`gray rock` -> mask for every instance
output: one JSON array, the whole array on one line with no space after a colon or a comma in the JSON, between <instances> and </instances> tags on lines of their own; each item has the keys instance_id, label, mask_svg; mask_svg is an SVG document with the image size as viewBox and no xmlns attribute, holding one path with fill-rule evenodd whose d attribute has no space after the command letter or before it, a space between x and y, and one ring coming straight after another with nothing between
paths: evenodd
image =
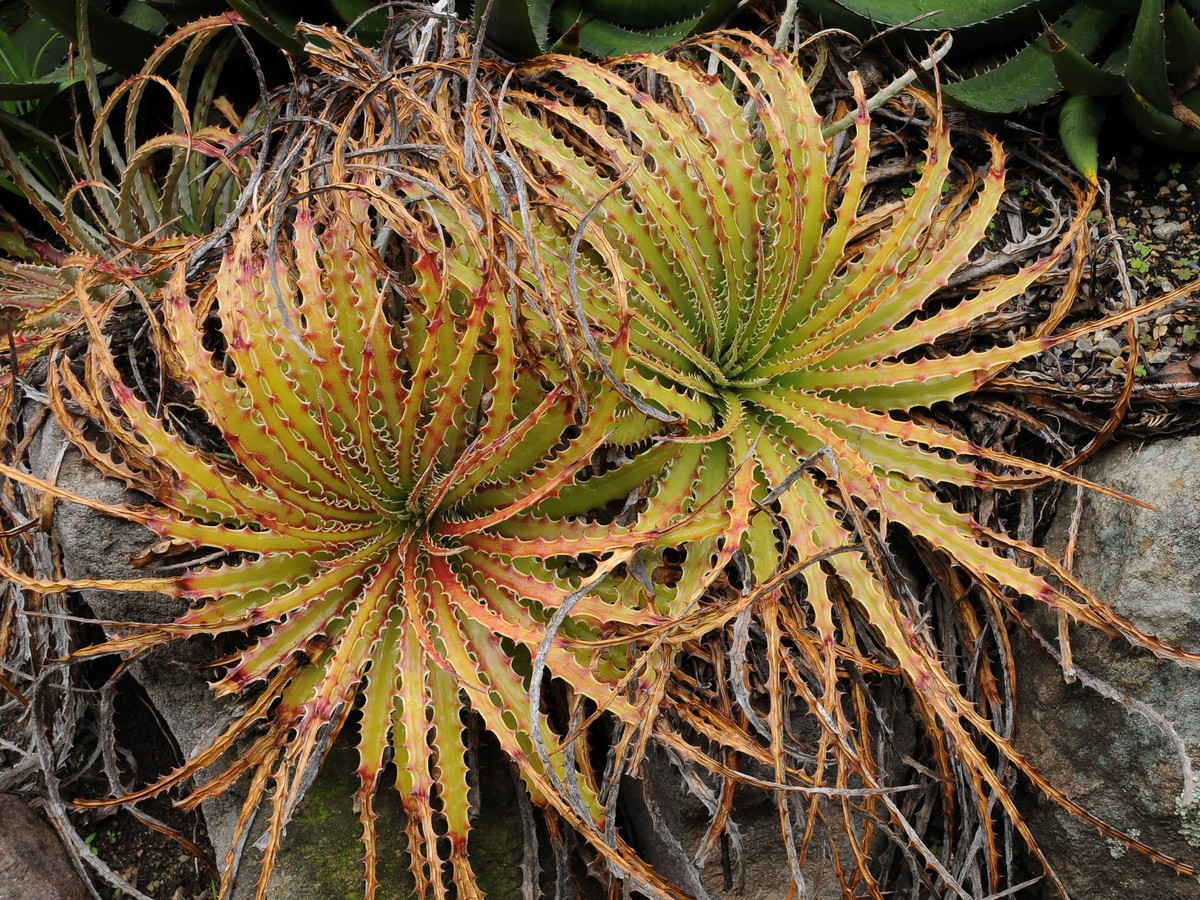
<instances>
[{"instance_id":1,"label":"gray rock","mask_svg":"<svg viewBox=\"0 0 1200 900\"><path fill-rule=\"evenodd\" d=\"M162 717L183 756L187 757L217 731L227 718L193 664L204 662L196 647L185 643L143 654L130 669ZM151 531L138 524L110 517L84 506L60 500L54 506L54 522L66 576L75 579L101 579L126 580L147 576L129 563L130 557L153 545L157 540ZM56 485L86 498L114 506L138 501L119 481L102 477L67 440L53 419L47 421L31 443L29 454L32 470L43 475L57 468ZM80 594L99 620L111 622L168 622L183 610L183 605L158 594L117 591L86 590ZM204 806L207 829L215 847L229 846L238 806L219 799ZM218 852L218 863L223 865L223 855Z\"/></svg>"},{"instance_id":2,"label":"gray rock","mask_svg":"<svg viewBox=\"0 0 1200 900\"><path fill-rule=\"evenodd\" d=\"M1164 242L1173 240L1181 236L1186 231L1186 227L1183 223L1174 221L1164 221L1163 223L1156 225L1152 228L1152 233L1156 239Z\"/></svg>"},{"instance_id":3,"label":"gray rock","mask_svg":"<svg viewBox=\"0 0 1200 900\"><path fill-rule=\"evenodd\" d=\"M1099 818L1191 866L1200 868L1200 799L1185 791L1183 755L1200 759L1200 673L1160 659L1082 626L1071 631L1071 647L1081 680L1068 684L1057 661L1024 637L1017 646L1018 680L1016 745L1050 781ZM1092 480L1125 492L1157 507L1149 511L1093 492L1085 494L1074 569L1097 597L1159 639L1195 652L1200 643L1200 437L1161 441L1145 447L1119 446L1106 451L1085 473ZM1193 900L1200 895L1196 879L1179 876L1074 818L1053 802L1041 797L1030 802L1028 816L1043 850L1074 899L1152 897L1156 900ZM1051 533L1051 549L1063 547L1073 504L1063 502ZM1032 616L1044 638L1057 648L1055 622L1043 609ZM1122 703L1151 705L1163 718L1129 712ZM1108 697L1085 685L1091 679Z\"/></svg>"},{"instance_id":4,"label":"gray rock","mask_svg":"<svg viewBox=\"0 0 1200 900\"><path fill-rule=\"evenodd\" d=\"M91 895L74 868L66 851L53 830L24 802L16 796L0 794L0 900L87 900Z\"/></svg>"},{"instance_id":5,"label":"gray rock","mask_svg":"<svg viewBox=\"0 0 1200 900\"><path fill-rule=\"evenodd\" d=\"M117 519L80 505L60 500L54 506L54 520L65 573L68 578L126 580L146 577L148 573L131 566L129 559L157 542L154 534L139 524ZM201 676L191 667L205 661L191 644L145 654L132 668L185 754L198 746L206 735L226 720ZM60 456L55 484L89 499L116 506L140 502L119 481L102 477L72 446L63 451L65 436L54 421L49 419L31 443L30 459L34 472L51 472ZM151 593L88 590L80 593L101 621L169 622L185 609L184 603Z\"/></svg>"}]
</instances>

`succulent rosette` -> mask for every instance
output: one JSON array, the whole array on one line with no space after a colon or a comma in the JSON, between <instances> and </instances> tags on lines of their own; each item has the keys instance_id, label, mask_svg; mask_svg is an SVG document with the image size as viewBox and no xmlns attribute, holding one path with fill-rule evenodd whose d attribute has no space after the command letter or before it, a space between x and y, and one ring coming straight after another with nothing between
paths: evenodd
<instances>
[{"instance_id":1,"label":"succulent rosette","mask_svg":"<svg viewBox=\"0 0 1200 900\"><path fill-rule=\"evenodd\" d=\"M486 217L486 181L442 186L429 171L388 192L362 172L317 191L302 186L286 223L273 229L265 212L240 221L216 270L190 279L182 261L156 299L155 346L173 392L186 392L189 427L122 368L104 332L113 305L91 314L93 340L82 363L66 355L51 371L50 388L72 438L95 464L154 498L149 506L114 507L63 495L149 527L162 538L145 559L182 558L183 574L109 583L105 587L158 592L189 601L190 609L169 625L136 628L84 653L137 652L190 636L245 635L213 686L217 695L243 698L242 711L216 739L173 773L120 799L129 803L176 786L238 744L237 757L187 798L191 806L249 777L239 834L268 796L273 806L259 889L264 891L283 832L311 772L350 719L356 723L368 897L376 890L375 796L385 769L393 763L407 821L411 869L419 893L479 895L466 852L470 823L465 716L474 712L518 768L533 799L597 841L618 870L646 868L617 841L604 843L605 813L581 742L564 752L560 733L529 700L532 660L567 685L568 706L587 698L628 723L642 722L644 712L617 692L623 663L610 653L603 662L571 637L596 623L635 617L580 589L583 570L562 563L587 559L592 580L622 564L649 536L592 521L595 502L577 483L620 419L616 392L585 395L555 363L522 354L511 280ZM404 257L403 269L389 269L371 240L385 228ZM573 615L546 638L546 623L569 597Z\"/></svg>"},{"instance_id":2,"label":"succulent rosette","mask_svg":"<svg viewBox=\"0 0 1200 900\"><path fill-rule=\"evenodd\" d=\"M525 89L507 93L504 118L507 137L531 184L542 186L535 209L545 265L569 302L563 314L610 383L661 426L655 454L665 461L639 520L663 531L653 564L679 570L666 610L678 619L673 629L654 628L656 646L678 646L729 624L743 642L751 621L766 640L768 709L756 726L778 781L820 786L828 778L873 777L869 746L846 752L839 777L789 762L785 728L791 696L800 698L833 747L851 731L844 696L859 697L850 668L872 660L907 681L952 784L951 757L968 767L982 822L997 801L1036 851L1036 844L988 755L996 749L1058 800L1086 816L1028 766L949 673L916 608L896 593L885 535L898 527L969 575L999 609L1016 610L1016 597L1035 598L1076 621L1125 635L1131 642L1194 664L1197 657L1168 648L1112 613L1042 550L987 529L955 506L945 488L1003 488L1037 477L1079 480L1036 463L984 448L935 422L928 408L968 395L1007 367L1070 336L1038 336L956 351L938 343L1019 298L1063 258L1084 222L1082 210L1054 252L951 303L939 294L980 244L1004 194L1005 155L998 139L981 136L991 162L978 171L954 160L950 128L933 98L915 95L931 121L920 176L902 200L870 202L871 116L855 74L850 151L843 158L828 138L803 73L791 58L746 34L699 37L674 54L633 56L602 66L562 56L529 63ZM634 597L644 586L628 574L609 590ZM788 823L786 794L780 793L781 822Z\"/></svg>"}]
</instances>

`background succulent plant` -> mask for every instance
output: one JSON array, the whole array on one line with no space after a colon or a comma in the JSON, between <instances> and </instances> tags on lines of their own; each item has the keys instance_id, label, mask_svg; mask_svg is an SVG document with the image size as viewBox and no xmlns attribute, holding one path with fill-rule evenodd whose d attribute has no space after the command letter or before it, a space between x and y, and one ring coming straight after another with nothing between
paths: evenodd
<instances>
[{"instance_id":1,"label":"background succulent plant","mask_svg":"<svg viewBox=\"0 0 1200 900\"><path fill-rule=\"evenodd\" d=\"M545 52L570 52L580 50L602 57L634 52L660 50L695 33L716 28L737 4L736 0L659 0L653 3L634 0L490 0L475 0L474 4L460 3L460 9L469 10L477 24L489 8L486 32L488 39L504 51L517 57L532 57Z\"/></svg>"},{"instance_id":2,"label":"background succulent plant","mask_svg":"<svg viewBox=\"0 0 1200 900\"><path fill-rule=\"evenodd\" d=\"M896 669L909 685L942 761L955 758L971 772L969 793L989 829L988 804L999 803L1036 852L1036 844L987 754L998 752L1061 803L1070 802L1032 771L951 678L936 643L919 629L920 609L897 593L886 535L898 529L933 548L983 587L993 603L1017 615L1016 596L1036 598L1070 617L1195 664L1196 658L1159 644L1098 602L1040 549L986 531L949 501L942 486L1002 487L1028 475L1064 477L1028 461L988 451L931 422L927 407L960 397L1014 362L1063 338L1036 337L964 353L931 350L941 337L1014 300L1054 265L1068 245L948 307L930 303L980 242L1004 191L1004 152L996 139L985 136L991 163L955 184L949 130L936 104L922 100L932 117L923 172L906 201L873 210L865 206L871 126L859 84L852 159L836 171L802 72L761 41L740 35L696 39L689 51L717 63L715 76L687 55L635 57L617 68L557 57L531 64L533 87L509 92L505 132L526 166L527 183L545 186L535 209L544 258L555 282L570 284L579 339L664 423L659 453L674 445L669 464L647 493L640 519L663 530L655 565L669 566L665 548L683 558L667 611L677 621L652 633L669 648L725 627L744 637L751 624L763 635L770 668L765 711L748 711L778 782L821 785L858 777L877 785L866 748L845 745L849 659L873 658ZM839 758L838 775L795 763L783 749L797 739L785 732L789 697L800 697L825 734L822 756ZM631 574L615 591L644 590ZM729 592L729 565L740 562L740 576ZM734 690L749 690L731 662ZM779 794L781 821L789 822L788 799ZM997 889L998 868L990 857L986 866ZM1107 831L1146 852L1134 837Z\"/></svg>"},{"instance_id":3,"label":"background succulent plant","mask_svg":"<svg viewBox=\"0 0 1200 900\"><path fill-rule=\"evenodd\" d=\"M868 0L810 0L804 5L830 22L866 34L877 26L898 28L902 33L930 40L945 29L975 52L983 45L985 63L968 64L975 74L944 86L945 94L957 102L984 112L1011 113L1045 102L1065 89L1070 96L1059 114L1060 135L1071 159L1084 176L1095 183L1100 127L1109 106L1105 98L1119 97L1127 116L1145 137L1174 148L1200 151L1200 92L1196 85L1200 59L1200 32L1193 9L1179 0L1152 0L1115 4L1074 3L1068 6L1047 2L947 3L933 16L921 3L875 3ZM1027 43L1010 58L991 62L988 47L1024 33Z\"/></svg>"},{"instance_id":4,"label":"background succulent plant","mask_svg":"<svg viewBox=\"0 0 1200 900\"><path fill-rule=\"evenodd\" d=\"M304 48L295 36L296 10L245 0L131 0L114 15L109 3L41 0L28 4L0 1L0 138L4 171L0 173L0 188L29 200L48 222L63 219L62 200L90 192L73 188L80 181L101 189L92 202L98 209L85 211L68 230L56 226L56 235L73 248L83 238L95 243L97 226L107 231L112 223L92 221L118 205L126 210L118 233L125 242L140 242L161 227L163 200L179 226L168 230L197 234L211 229L215 203L219 217L230 207L228 191L213 190L228 172L205 172L201 158L232 145L220 132L255 126L253 115L246 121L245 108L256 104L259 88L271 89L291 79L291 71L275 48L300 58ZM387 18L382 12L363 17L372 4L362 0L307 5L304 13L312 20L355 24L360 40L378 39ZM157 187L164 195L151 200L150 164L171 172ZM146 140L150 123L170 123L167 132ZM126 176L139 183L135 192L109 182ZM136 223L126 214L140 203ZM178 158L163 162L170 149Z\"/></svg>"},{"instance_id":5,"label":"background succulent plant","mask_svg":"<svg viewBox=\"0 0 1200 900\"><path fill-rule=\"evenodd\" d=\"M237 41L231 30L240 20L223 16L195 21L166 38L137 73L105 93L92 60L78 64L89 109L74 122L71 147L59 136L14 115L0 120L0 163L4 168L3 186L21 198L4 212L0 235L0 313L19 331L14 342L20 359L30 358L80 321L78 279L82 278L96 297L133 283L145 294L155 287L158 268L175 255L189 238L212 233L239 204L241 186L256 168L245 138L263 126L266 105L242 114L216 92L223 65Z\"/></svg>"},{"instance_id":6,"label":"background succulent plant","mask_svg":"<svg viewBox=\"0 0 1200 900\"><path fill-rule=\"evenodd\" d=\"M1119 97L1125 113L1143 135L1172 148L1200 152L1200 30L1192 14L1180 1L1164 4L1163 0L1143 0L1131 28L1121 33L1116 46L1098 65L1050 28L1047 32L1056 78L1071 95L1064 105L1059 122L1064 148L1081 173L1094 183L1097 176L1098 139L1097 134L1108 109L1108 98Z\"/></svg>"},{"instance_id":7,"label":"background succulent plant","mask_svg":"<svg viewBox=\"0 0 1200 900\"><path fill-rule=\"evenodd\" d=\"M122 74L137 73L169 32L201 19L228 13L236 15L245 26L273 46L298 56L303 48L294 35L299 13L294 5L247 0L131 0L114 13L112 4L96 0L35 0L19 5L10 1L0 4L0 13L12 26L12 41L0 40L0 60L9 63L0 70L6 77L0 80L0 100L24 100L53 95L76 79L64 61L69 43L78 43L91 62ZM362 0L336 0L328 3L305 4L304 12L311 21L333 21L348 25L373 5Z\"/></svg>"}]
</instances>

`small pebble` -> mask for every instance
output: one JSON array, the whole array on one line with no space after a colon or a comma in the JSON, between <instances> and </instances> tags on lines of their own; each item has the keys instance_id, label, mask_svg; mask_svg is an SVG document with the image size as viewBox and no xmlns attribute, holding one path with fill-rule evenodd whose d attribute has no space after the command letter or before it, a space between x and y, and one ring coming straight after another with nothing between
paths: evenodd
<instances>
[{"instance_id":1,"label":"small pebble","mask_svg":"<svg viewBox=\"0 0 1200 900\"><path fill-rule=\"evenodd\" d=\"M1152 217L1159 218L1165 218L1168 214L1168 210L1162 206L1154 205L1149 208L1149 212Z\"/></svg>"},{"instance_id":2,"label":"small pebble","mask_svg":"<svg viewBox=\"0 0 1200 900\"><path fill-rule=\"evenodd\" d=\"M1186 231L1184 223L1174 222L1163 222L1154 226L1152 231L1155 238L1162 241L1168 241L1176 239Z\"/></svg>"},{"instance_id":3,"label":"small pebble","mask_svg":"<svg viewBox=\"0 0 1200 900\"><path fill-rule=\"evenodd\" d=\"M1115 338L1107 337L1095 343L1095 351L1100 354L1111 357L1117 357L1121 352L1121 346Z\"/></svg>"}]
</instances>

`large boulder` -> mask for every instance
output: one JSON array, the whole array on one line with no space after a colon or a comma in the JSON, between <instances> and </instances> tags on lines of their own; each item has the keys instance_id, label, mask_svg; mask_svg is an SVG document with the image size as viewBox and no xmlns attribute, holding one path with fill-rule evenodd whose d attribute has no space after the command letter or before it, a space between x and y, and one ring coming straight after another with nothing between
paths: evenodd
<instances>
[{"instance_id":1,"label":"large boulder","mask_svg":"<svg viewBox=\"0 0 1200 900\"><path fill-rule=\"evenodd\" d=\"M1070 644L1079 677L1070 684L1054 655L1023 636L1019 639L1016 745L1055 785L1103 820L1193 867L1200 868L1200 800L1185 774L1200 750L1200 672L1165 661L1084 627L1072 627ZM1083 473L1092 480L1128 494L1156 507L1152 511L1092 491L1084 494L1073 570L1098 598L1163 642L1200 651L1200 436L1139 446L1119 445L1108 450ZM1056 804L1042 797L1031 799L1027 813L1045 855L1075 899L1152 897L1156 900L1194 900L1200 893L1196 879L1179 876L1073 817ZM1066 544L1075 503L1062 503L1050 533L1050 547L1060 552ZM1044 610L1033 613L1034 624L1054 654L1058 652L1057 621Z\"/></svg>"}]
</instances>

